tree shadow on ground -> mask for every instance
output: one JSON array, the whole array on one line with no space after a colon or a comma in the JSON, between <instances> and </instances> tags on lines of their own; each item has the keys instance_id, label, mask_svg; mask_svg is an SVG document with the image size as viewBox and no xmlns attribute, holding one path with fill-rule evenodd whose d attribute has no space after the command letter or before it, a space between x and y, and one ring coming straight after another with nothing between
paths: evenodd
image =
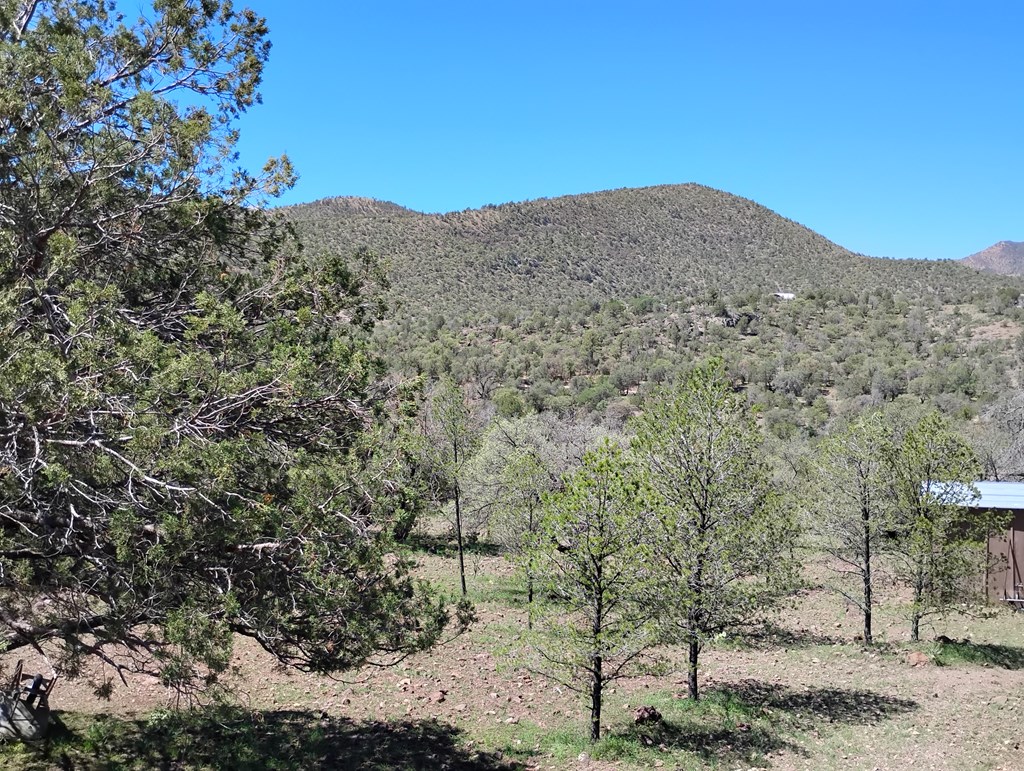
<instances>
[{"instance_id":1,"label":"tree shadow on ground","mask_svg":"<svg viewBox=\"0 0 1024 771\"><path fill-rule=\"evenodd\" d=\"M748 646L755 649L800 648L849 644L850 640L817 632L813 630L802 628L795 629L782 626L772 621L766 621L745 632L742 637L743 642Z\"/></svg>"},{"instance_id":2,"label":"tree shadow on ground","mask_svg":"<svg viewBox=\"0 0 1024 771\"><path fill-rule=\"evenodd\" d=\"M466 746L460 728L431 720L382 722L358 721L305 711L253 711L224 707L180 712L158 712L139 720L97 717L57 720L56 731L43 748L36 748L45 769L54 767L82 771L113 771L121 769L152 769L162 771L183 771L187 769L255 771L265 769L295 769L333 771L412 771L442 769L449 771L515 771L523 765Z\"/></svg>"},{"instance_id":3,"label":"tree shadow on ground","mask_svg":"<svg viewBox=\"0 0 1024 771\"><path fill-rule=\"evenodd\" d=\"M709 688L698 703L683 698L673 705L660 723L630 727L618 733L620 738L669 751L687 751L708 764L769 766L769 755L782 751L808 757L808 752L794 740L797 735L829 723L872 725L916 709L919 704L910 700L858 689L818 688L793 689L778 684L755 680L745 680Z\"/></svg>"},{"instance_id":4,"label":"tree shadow on ground","mask_svg":"<svg viewBox=\"0 0 1024 771\"><path fill-rule=\"evenodd\" d=\"M480 581L474 581L470 589L470 597L475 602L491 602L508 608L525 609L529 607L529 597L525 586L513 578L481 585Z\"/></svg>"},{"instance_id":5,"label":"tree shadow on ground","mask_svg":"<svg viewBox=\"0 0 1024 771\"><path fill-rule=\"evenodd\" d=\"M938 650L934 658L936 663L940 665L951 665L962 662L997 667L1009 670L1017 670L1024 669L1024 648L1015 646L994 644L976 643L966 640L938 640Z\"/></svg>"},{"instance_id":6,"label":"tree shadow on ground","mask_svg":"<svg viewBox=\"0 0 1024 771\"><path fill-rule=\"evenodd\" d=\"M916 709L920 706L915 701L861 689L820 687L810 687L803 689L794 689L774 683L748 679L720 687L746 704L759 706L763 710L781 713L799 724L817 724L824 722L865 725L876 724Z\"/></svg>"},{"instance_id":7,"label":"tree shadow on ground","mask_svg":"<svg viewBox=\"0 0 1024 771\"><path fill-rule=\"evenodd\" d=\"M414 551L445 557L453 557L457 555L457 544L454 540L454 536L419 533L413 533L405 540L404 545ZM465 540L463 548L465 554L484 556L500 556L501 550L498 544L470 537Z\"/></svg>"},{"instance_id":8,"label":"tree shadow on ground","mask_svg":"<svg viewBox=\"0 0 1024 771\"><path fill-rule=\"evenodd\" d=\"M617 735L622 738L650 747L657 747L669 752L687 752L699 757L702 761L716 767L721 764L730 767L741 764L745 767L768 767L768 754L787 751L806 757L808 753L798 745L782 736L774 727L740 722L729 725L705 725L689 721L665 721L654 725L630 728Z\"/></svg>"}]
</instances>

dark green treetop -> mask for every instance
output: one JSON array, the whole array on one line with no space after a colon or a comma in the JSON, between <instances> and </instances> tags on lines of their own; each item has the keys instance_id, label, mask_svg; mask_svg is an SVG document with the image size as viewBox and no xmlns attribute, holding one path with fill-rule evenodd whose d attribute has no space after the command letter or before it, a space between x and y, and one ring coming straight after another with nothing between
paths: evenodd
<instances>
[{"instance_id":1,"label":"dark green treetop","mask_svg":"<svg viewBox=\"0 0 1024 771\"><path fill-rule=\"evenodd\" d=\"M395 397L365 339L380 310L371 290L381 279L371 259L310 258L258 204L293 179L286 158L269 162L258 177L234 168L235 118L254 103L269 47L264 19L219 0L155 0L136 21L127 21L105 0L34 2L0 0L0 647L54 645L62 670L73 675L89 655L121 667L154 670L169 684L185 688L225 667L233 633L251 636L283 663L317 671L337 671L383 654L402 655L435 642L449 618L442 601L410 579L404 562L389 555L386 520L401 487L389 477L395 467L381 451Z\"/></svg>"}]
</instances>

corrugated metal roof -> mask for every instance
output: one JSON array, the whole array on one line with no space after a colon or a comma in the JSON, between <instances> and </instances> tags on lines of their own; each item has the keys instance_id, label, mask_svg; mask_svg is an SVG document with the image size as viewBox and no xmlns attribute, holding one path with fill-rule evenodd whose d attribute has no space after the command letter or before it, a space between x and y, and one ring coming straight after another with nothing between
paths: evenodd
<instances>
[{"instance_id":1,"label":"corrugated metal roof","mask_svg":"<svg viewBox=\"0 0 1024 771\"><path fill-rule=\"evenodd\" d=\"M971 501L966 501L964 505L971 508L990 509L1024 509L1024 482L1005 482L981 481L973 483L980 494L978 499Z\"/></svg>"}]
</instances>

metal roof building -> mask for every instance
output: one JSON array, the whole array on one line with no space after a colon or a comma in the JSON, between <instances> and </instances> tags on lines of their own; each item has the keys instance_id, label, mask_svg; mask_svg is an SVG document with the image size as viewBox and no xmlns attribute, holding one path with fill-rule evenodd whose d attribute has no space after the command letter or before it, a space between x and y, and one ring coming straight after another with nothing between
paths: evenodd
<instances>
[{"instance_id":1,"label":"metal roof building","mask_svg":"<svg viewBox=\"0 0 1024 771\"><path fill-rule=\"evenodd\" d=\"M990 559L985 578L987 594L992 599L1009 601L1018 604L1024 604L1024 483L982 481L973 483L980 496L972 500L965 500L962 505L969 509L1007 512L1010 516L1006 530L990 535L987 548Z\"/></svg>"},{"instance_id":2,"label":"metal roof building","mask_svg":"<svg viewBox=\"0 0 1024 771\"><path fill-rule=\"evenodd\" d=\"M964 502L965 507L990 510L1024 510L1024 482L1004 482L982 481L973 483L980 495L978 499Z\"/></svg>"}]
</instances>

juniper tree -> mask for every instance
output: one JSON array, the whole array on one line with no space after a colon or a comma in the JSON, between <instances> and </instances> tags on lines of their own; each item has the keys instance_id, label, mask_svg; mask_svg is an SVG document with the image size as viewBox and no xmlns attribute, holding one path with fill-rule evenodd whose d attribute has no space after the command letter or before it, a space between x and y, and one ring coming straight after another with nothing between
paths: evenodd
<instances>
[{"instance_id":1,"label":"juniper tree","mask_svg":"<svg viewBox=\"0 0 1024 771\"><path fill-rule=\"evenodd\" d=\"M286 229L259 206L294 178L286 158L269 162L259 176L234 167L235 119L255 102L269 46L264 19L221 0L154 0L137 20L124 19L107 0L0 0L0 647L49 646L66 674L75 674L86 656L153 671L182 688L225 667L233 634L251 636L282 663L316 671L338 671L375 657L419 650L437 639L449 617L441 601L411 579L403 561L390 556L383 535L394 488L377 438L388 433L391 393L365 340L380 307L365 290L380 278L372 261L309 256L292 246Z\"/></svg>"}]
</instances>

